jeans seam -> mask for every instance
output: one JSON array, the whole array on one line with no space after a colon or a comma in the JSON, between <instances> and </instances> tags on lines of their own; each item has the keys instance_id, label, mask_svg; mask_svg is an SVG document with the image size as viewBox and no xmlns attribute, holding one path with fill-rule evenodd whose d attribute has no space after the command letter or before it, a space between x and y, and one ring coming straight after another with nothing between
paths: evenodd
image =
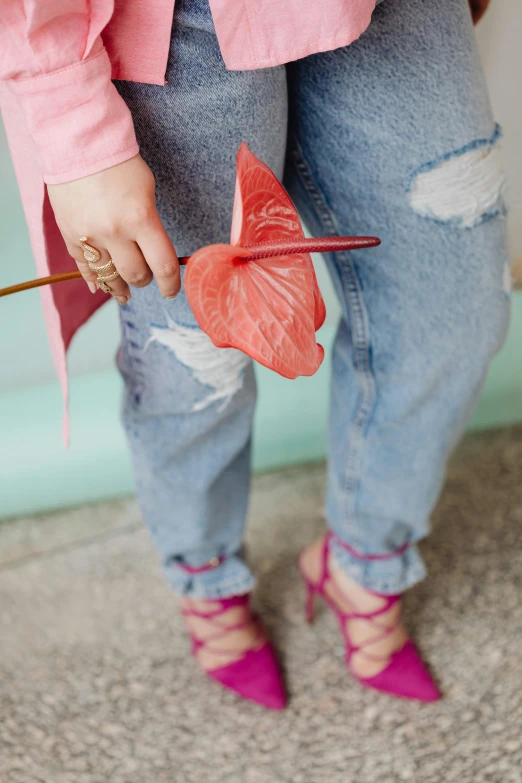
<instances>
[{"instance_id":1,"label":"jeans seam","mask_svg":"<svg viewBox=\"0 0 522 783\"><path fill-rule=\"evenodd\" d=\"M348 252L339 252L334 254L340 260L337 264L344 282L352 329L352 357L359 385L359 399L349 432L346 433L343 484L346 499L345 518L355 520L357 493L360 475L359 469L365 437L375 406L376 399L375 382L370 356L370 341L365 318L363 300L355 269ZM309 193L320 221L326 231L331 235L340 234L334 216L327 205L305 159L298 141L293 137L289 143L298 175L305 189ZM348 509L348 500L352 501L352 509Z\"/></svg>"},{"instance_id":2,"label":"jeans seam","mask_svg":"<svg viewBox=\"0 0 522 783\"><path fill-rule=\"evenodd\" d=\"M135 351L131 345L132 337L130 323L127 319L129 317L127 312L126 314L123 309L120 313L121 336L120 349L123 355L127 358L134 380L132 387L132 398L133 400L132 407L135 407L134 402L136 395L141 396L143 388L145 384L145 379L143 369L141 366L141 359L135 356Z\"/></svg>"}]
</instances>

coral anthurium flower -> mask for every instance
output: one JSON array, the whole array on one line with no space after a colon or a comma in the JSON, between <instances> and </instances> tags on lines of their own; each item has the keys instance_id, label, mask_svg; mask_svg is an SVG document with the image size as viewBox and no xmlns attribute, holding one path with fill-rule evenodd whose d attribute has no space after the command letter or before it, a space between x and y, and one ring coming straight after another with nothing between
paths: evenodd
<instances>
[{"instance_id":1,"label":"coral anthurium flower","mask_svg":"<svg viewBox=\"0 0 522 783\"><path fill-rule=\"evenodd\" d=\"M310 253L365 248L381 244L377 237L332 237L316 239L306 239L296 210L290 198L271 170L256 157L243 141L237 156L237 172L230 245L218 244L202 248L189 257L179 258L180 264L186 264L185 285L188 300L200 327L218 347L236 348L287 378L312 375L317 371L324 357L324 348L316 342L316 332L324 322L326 310L318 285ZM80 277L80 271L30 281L0 290L0 297L30 288Z\"/></svg>"},{"instance_id":2,"label":"coral anthurium flower","mask_svg":"<svg viewBox=\"0 0 522 783\"><path fill-rule=\"evenodd\" d=\"M256 157L243 141L237 156L237 175L230 245L213 245L200 249L190 257L185 278L186 293L191 307L200 326L218 347L235 347L287 378L312 375L317 371L324 357L324 348L317 344L315 332L323 324L326 313L310 254L306 252L285 254L278 245L304 240L304 233L296 210L290 198L271 170Z\"/></svg>"}]
</instances>

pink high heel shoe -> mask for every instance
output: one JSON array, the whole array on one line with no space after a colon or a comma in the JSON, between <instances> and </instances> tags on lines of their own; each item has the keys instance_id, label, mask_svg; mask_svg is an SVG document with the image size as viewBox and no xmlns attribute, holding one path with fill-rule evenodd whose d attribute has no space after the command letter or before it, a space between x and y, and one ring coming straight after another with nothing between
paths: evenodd
<instances>
[{"instance_id":1,"label":"pink high heel shoe","mask_svg":"<svg viewBox=\"0 0 522 783\"><path fill-rule=\"evenodd\" d=\"M217 668L204 671L208 676L226 688L235 692L243 698L257 703L271 710L283 710L287 701L281 676L272 646L268 641L264 641L261 646L247 649L239 659ZM192 651L194 655L209 642L225 637L227 633L246 627L253 619L261 637L261 624L257 615L252 614L250 608L250 594L215 600L217 607L210 612L200 612L193 609L183 609L182 614L186 617L200 617L216 627L216 634L205 640L198 639L189 628L192 643ZM243 607L244 615L241 621L229 626L224 626L218 622L213 622L231 608L232 607ZM214 654L230 655L235 650L213 649Z\"/></svg>"},{"instance_id":2,"label":"pink high heel shoe","mask_svg":"<svg viewBox=\"0 0 522 783\"><path fill-rule=\"evenodd\" d=\"M382 671L371 677L360 677L350 669L350 659L354 653L359 652L373 660L385 660L364 652L364 647L381 639L396 629L398 623L387 627L380 625L375 619L387 612L401 598L401 594L389 596L375 593L385 600L384 606L368 613L346 612L340 609L329 596L326 590L326 585L329 580L334 584L328 565L329 547L332 534L326 534L323 545L321 573L319 581L315 584L304 571L300 557L299 570L307 588L305 612L307 621L313 622L315 597L320 595L337 617L346 644L346 661L351 674L365 687L370 688L399 697L426 702L436 701L441 698L440 692L426 668L413 642L409 638L400 649L391 653L389 663ZM347 620L362 619L372 622L382 634L356 646L351 642L347 629Z\"/></svg>"}]
</instances>

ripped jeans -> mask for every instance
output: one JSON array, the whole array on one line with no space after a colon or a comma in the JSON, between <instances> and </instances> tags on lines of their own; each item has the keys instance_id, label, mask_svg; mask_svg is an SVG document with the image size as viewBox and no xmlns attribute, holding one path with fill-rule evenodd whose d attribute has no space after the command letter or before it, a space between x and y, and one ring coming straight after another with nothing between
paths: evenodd
<instances>
[{"instance_id":1,"label":"ripped jeans","mask_svg":"<svg viewBox=\"0 0 522 783\"><path fill-rule=\"evenodd\" d=\"M132 111L142 155L155 173L159 212L179 255L229 239L237 150L242 140L281 177L313 235L356 234L381 236L381 248L331 254L326 260L343 310L333 351L326 514L338 562L360 585L384 593L397 593L420 580L426 572L416 545L429 531L429 516L441 488L446 459L468 420L491 359L504 340L509 316L509 273L496 127L491 113L466 0L386 0L376 8L370 28L351 46L319 54L274 69L228 72L221 57L207 0L177 0L166 87L120 82L116 85ZM129 304L121 309L122 341L117 361L125 380L124 423L132 453L137 493L143 515L163 558L168 579L177 593L211 598L249 592L255 581L242 556L242 539L249 492L251 429L256 393L253 368L248 358L214 348L198 327L183 291L172 301L164 300L154 284L134 291Z\"/></svg>"}]
</instances>

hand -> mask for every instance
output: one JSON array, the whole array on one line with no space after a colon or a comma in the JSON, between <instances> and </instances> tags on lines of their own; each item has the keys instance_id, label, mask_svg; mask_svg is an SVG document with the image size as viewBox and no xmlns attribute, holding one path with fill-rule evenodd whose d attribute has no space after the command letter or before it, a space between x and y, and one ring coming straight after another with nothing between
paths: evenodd
<instances>
[{"instance_id":1,"label":"hand","mask_svg":"<svg viewBox=\"0 0 522 783\"><path fill-rule=\"evenodd\" d=\"M469 3L473 21L476 25L486 11L488 7L490 0L469 0Z\"/></svg>"},{"instance_id":2,"label":"hand","mask_svg":"<svg viewBox=\"0 0 522 783\"><path fill-rule=\"evenodd\" d=\"M112 293L120 304L125 305L131 296L129 286L146 287L154 276L161 292L167 298L174 298L180 288L180 273L177 255L160 219L155 203L154 176L139 154L125 162L92 175L63 184L47 186L55 217L70 254L75 260L82 275L92 292L96 291L96 273L89 269L78 240L82 236L87 236L87 242L98 249L101 255L100 264L112 258L120 276L109 283Z\"/></svg>"}]
</instances>

